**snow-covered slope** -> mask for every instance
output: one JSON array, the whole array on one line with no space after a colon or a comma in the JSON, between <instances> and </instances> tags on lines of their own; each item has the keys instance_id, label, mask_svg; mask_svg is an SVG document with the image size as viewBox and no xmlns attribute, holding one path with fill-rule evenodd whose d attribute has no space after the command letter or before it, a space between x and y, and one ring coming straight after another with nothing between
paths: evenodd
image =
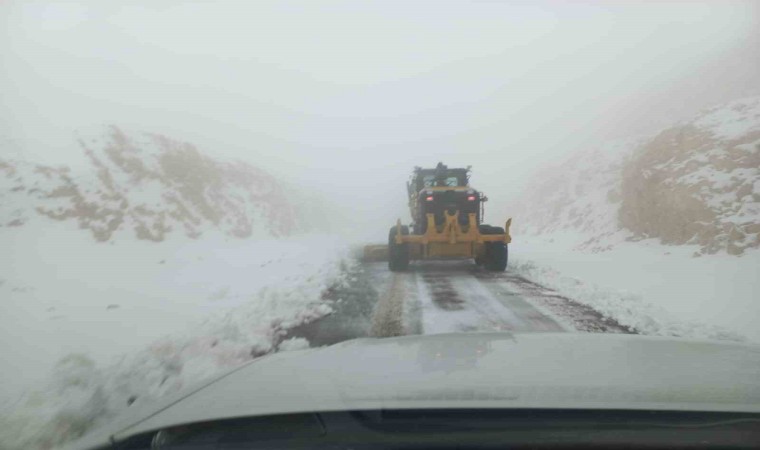
<instances>
[{"instance_id":1,"label":"snow-covered slope","mask_svg":"<svg viewBox=\"0 0 760 450\"><path fill-rule=\"evenodd\" d=\"M714 108L651 136L601 143L593 148L579 150L561 164L543 169L521 195L521 204L514 213L511 269L592 307L643 333L708 338L760 341L756 318L760 316L760 278L760 136L760 97L750 97Z\"/></svg>"},{"instance_id":2,"label":"snow-covered slope","mask_svg":"<svg viewBox=\"0 0 760 450\"><path fill-rule=\"evenodd\" d=\"M0 227L17 227L33 220L49 219L75 222L81 228L89 231L97 241L109 241L119 235L133 235L142 240L161 241L171 234L182 234L196 239L211 228L239 238L254 236L284 236L292 234L298 226L295 210L277 181L262 170L242 162L223 162L207 157L190 144L154 134L128 133L113 126L107 129L80 136L78 142L87 158L89 168L52 167L18 161L0 160Z\"/></svg>"},{"instance_id":3,"label":"snow-covered slope","mask_svg":"<svg viewBox=\"0 0 760 450\"><path fill-rule=\"evenodd\" d=\"M173 238L157 243L129 237L102 246L74 227L50 224L42 230L30 225L7 230L13 241L0 241L4 250L9 249L12 257L0 259L0 448L10 450L50 449L105 423L134 404L148 403L266 353L308 346L308 342L283 339L288 329L331 312L332 302L322 293L346 279L347 249L335 236L299 236L286 239L236 239L217 232L204 233L203 239Z\"/></svg>"},{"instance_id":4,"label":"snow-covered slope","mask_svg":"<svg viewBox=\"0 0 760 450\"><path fill-rule=\"evenodd\" d=\"M213 160L191 145L158 135L129 132L114 127L79 134L82 161L71 161L71 167L52 167L15 160L0 160L0 417L0 449L47 449L72 439L105 422L128 407L166 395L260 355L309 345L301 340L283 340L288 329L331 312L332 301L322 293L346 279L348 247L343 236L308 234L299 220L300 203L292 188L250 164ZM310 197L312 208L320 207L319 198Z\"/></svg>"},{"instance_id":5,"label":"snow-covered slope","mask_svg":"<svg viewBox=\"0 0 760 450\"><path fill-rule=\"evenodd\" d=\"M746 249L760 247L760 96L734 102L705 112L693 120L665 130L636 151L632 159L624 166L621 190L620 225L629 229L639 238L657 237L665 244L698 244L702 253L712 254L722 250L734 255L742 254Z\"/></svg>"},{"instance_id":6,"label":"snow-covered slope","mask_svg":"<svg viewBox=\"0 0 760 450\"><path fill-rule=\"evenodd\" d=\"M634 240L657 238L664 244L674 245L693 244L700 246L697 254L711 254L722 251L735 255L742 254L746 249L760 247L760 97L750 97L705 111L690 120L678 124L650 137L603 143L595 148L580 151L562 164L544 170L522 196L523 202L517 213L516 230L530 234L543 234L563 231L578 232L580 248L596 251L609 249L622 239Z\"/></svg>"},{"instance_id":7,"label":"snow-covered slope","mask_svg":"<svg viewBox=\"0 0 760 450\"><path fill-rule=\"evenodd\" d=\"M595 251L609 249L611 238L631 233L621 232L617 213L621 199L621 175L625 160L641 142L641 137L605 143L601 146L577 153L559 165L544 168L533 178L533 182L520 196L521 201L514 210L516 234L546 235L570 230L577 233L580 238L578 247Z\"/></svg>"}]
</instances>

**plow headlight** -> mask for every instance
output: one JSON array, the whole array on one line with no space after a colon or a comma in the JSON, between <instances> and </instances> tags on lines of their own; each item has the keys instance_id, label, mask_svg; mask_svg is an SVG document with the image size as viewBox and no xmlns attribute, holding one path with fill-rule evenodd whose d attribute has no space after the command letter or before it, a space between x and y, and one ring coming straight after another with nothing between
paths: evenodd
<instances>
[{"instance_id":1,"label":"plow headlight","mask_svg":"<svg viewBox=\"0 0 760 450\"><path fill-rule=\"evenodd\" d=\"M474 201L478 198L474 195L471 195L467 197L467 200L470 201Z\"/></svg>"},{"instance_id":2,"label":"plow headlight","mask_svg":"<svg viewBox=\"0 0 760 450\"><path fill-rule=\"evenodd\" d=\"M426 197L426 201L433 201L434 199L435 198L431 195Z\"/></svg>"}]
</instances>

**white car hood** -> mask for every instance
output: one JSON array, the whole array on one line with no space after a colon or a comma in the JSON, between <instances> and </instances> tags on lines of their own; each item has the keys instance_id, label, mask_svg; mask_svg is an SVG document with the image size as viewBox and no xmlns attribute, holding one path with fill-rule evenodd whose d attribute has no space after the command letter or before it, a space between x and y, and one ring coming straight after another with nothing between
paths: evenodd
<instances>
[{"instance_id":1,"label":"white car hood","mask_svg":"<svg viewBox=\"0 0 760 450\"><path fill-rule=\"evenodd\" d=\"M150 408L133 410L106 429L95 432L70 448L87 448L142 433L181 424L235 417L305 412L374 409L449 408L542 408L643 409L760 412L760 346L740 344L612 334L536 334L472 333L355 340L320 349L281 353L253 361L199 388L175 395Z\"/></svg>"}]
</instances>

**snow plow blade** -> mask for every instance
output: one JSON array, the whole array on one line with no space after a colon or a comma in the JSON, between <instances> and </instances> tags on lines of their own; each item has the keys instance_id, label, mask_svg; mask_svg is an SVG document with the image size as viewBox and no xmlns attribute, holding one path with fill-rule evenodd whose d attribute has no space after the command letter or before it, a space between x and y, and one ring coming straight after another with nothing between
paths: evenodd
<instances>
[{"instance_id":1,"label":"snow plow blade","mask_svg":"<svg viewBox=\"0 0 760 450\"><path fill-rule=\"evenodd\" d=\"M389 253L389 249L388 245L377 244L379 245L368 245L364 247L362 255L362 262L371 262L388 261Z\"/></svg>"}]
</instances>

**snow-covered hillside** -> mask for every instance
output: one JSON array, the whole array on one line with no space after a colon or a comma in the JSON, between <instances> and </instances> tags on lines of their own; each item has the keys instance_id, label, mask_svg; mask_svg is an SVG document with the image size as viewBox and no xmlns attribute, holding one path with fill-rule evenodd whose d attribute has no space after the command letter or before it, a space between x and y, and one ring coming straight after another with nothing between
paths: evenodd
<instances>
[{"instance_id":1,"label":"snow-covered hillside","mask_svg":"<svg viewBox=\"0 0 760 450\"><path fill-rule=\"evenodd\" d=\"M607 250L622 240L658 239L665 245L698 245L697 255L721 252L736 255L760 246L760 97L750 97L705 111L695 117L648 137L603 143L594 148L580 151L560 165L545 169L525 191L517 214L516 229L527 234L543 234L561 231L579 232L579 248L595 251Z\"/></svg>"},{"instance_id":2,"label":"snow-covered hillside","mask_svg":"<svg viewBox=\"0 0 760 450\"><path fill-rule=\"evenodd\" d=\"M204 155L191 144L155 134L129 133L114 126L79 136L78 142L87 158L89 168L52 167L20 161L0 160L0 227L20 227L33 220L49 219L75 222L80 228L88 230L97 241L109 241L119 234L133 235L142 240L162 241L170 234L177 233L196 238L212 228L238 238L291 235L296 229L298 222L294 208L275 179L263 171L246 163L217 161Z\"/></svg>"},{"instance_id":3,"label":"snow-covered hillside","mask_svg":"<svg viewBox=\"0 0 760 450\"><path fill-rule=\"evenodd\" d=\"M332 301L322 294L344 280L350 263L345 238L306 233L300 224L298 196L266 172L245 163L216 161L189 144L157 135L127 132L115 127L79 135L84 160L63 168L18 161L0 160L0 356L0 449L47 449L72 439L105 422L133 404L147 402L193 384L259 355L309 345L302 341L282 340L290 328L330 313ZM309 200L315 209L320 201L312 196Z\"/></svg>"},{"instance_id":4,"label":"snow-covered hillside","mask_svg":"<svg viewBox=\"0 0 760 450\"><path fill-rule=\"evenodd\" d=\"M593 148L579 150L561 164L543 169L521 195L521 204L511 212L514 218L511 268L645 333L707 338L760 340L758 293L760 289L760 201L760 97L750 97L714 108L653 135L602 143Z\"/></svg>"},{"instance_id":5,"label":"snow-covered hillside","mask_svg":"<svg viewBox=\"0 0 760 450\"><path fill-rule=\"evenodd\" d=\"M609 142L602 146L577 153L560 165L546 167L537 173L532 184L522 193L520 202L511 213L516 217L514 228L516 234L545 235L572 230L581 238L578 243L580 248L596 251L610 249L613 237L630 236L619 226L618 211L621 199L621 175L624 161L643 140L639 138Z\"/></svg>"}]
</instances>

